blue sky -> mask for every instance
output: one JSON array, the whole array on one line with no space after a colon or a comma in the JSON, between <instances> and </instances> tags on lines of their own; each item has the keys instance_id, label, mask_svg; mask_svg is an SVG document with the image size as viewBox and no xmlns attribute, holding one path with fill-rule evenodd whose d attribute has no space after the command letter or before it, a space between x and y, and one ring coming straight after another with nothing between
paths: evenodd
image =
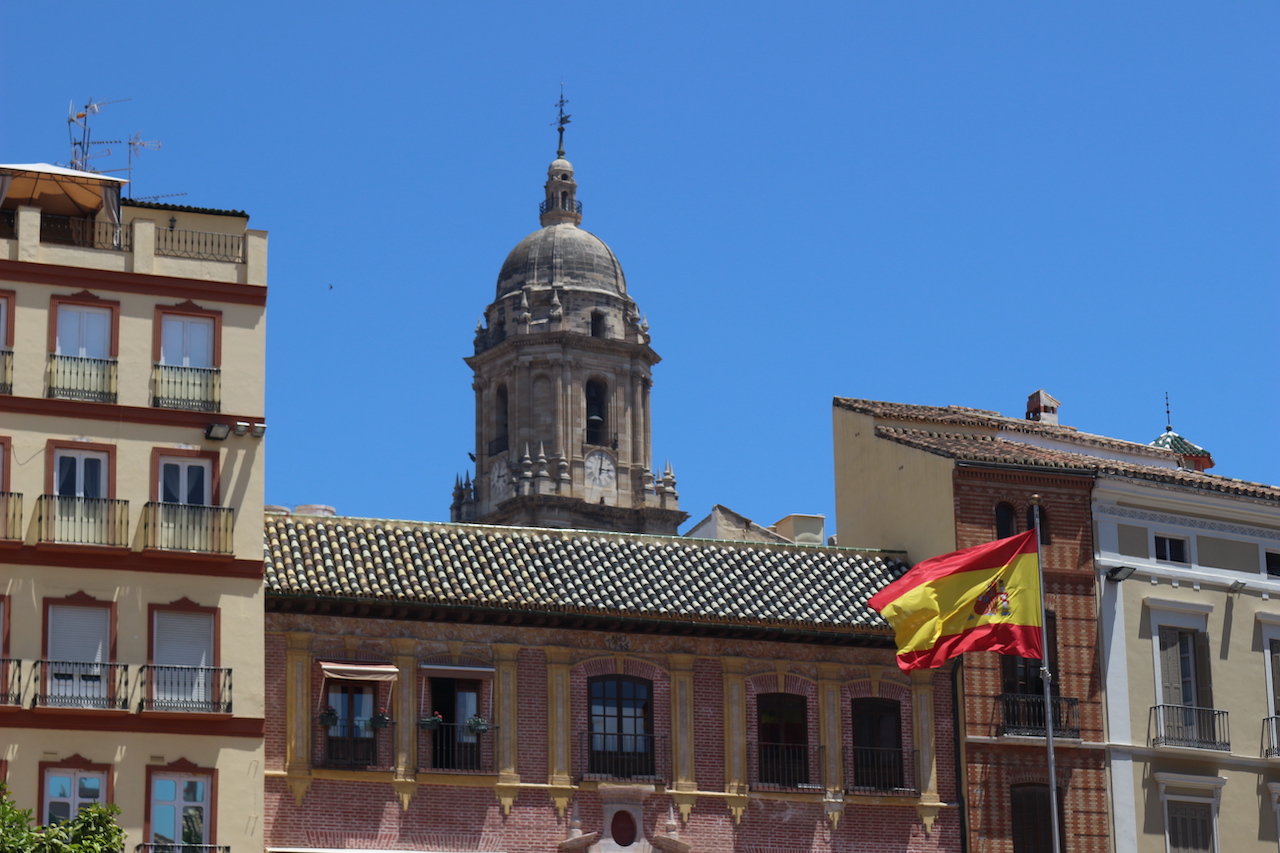
<instances>
[{"instance_id":1,"label":"blue sky","mask_svg":"<svg viewBox=\"0 0 1280 853\"><path fill-rule=\"evenodd\" d=\"M663 361L655 370L653 452L675 466L683 507L697 520L719 502L766 524L790 512L822 512L835 529L830 414L832 396L974 406L1019 415L1027 395L1041 386L1062 401L1062 422L1126 440L1151 441L1164 429L1164 392L1170 392L1175 430L1212 451L1223 476L1280 483L1276 340L1280 249L1280 6L1273 3L574 3L268 3L73 5L8 2L0 7L0 162L67 161L66 106L125 97L95 118L95 137L162 139L163 150L144 152L135 173L135 196L187 192L174 202L249 211L252 226L270 231L267 502L333 504L345 515L446 519L452 484L473 449L473 398L464 357L507 251L535 228L561 80L574 118L566 142L584 204L584 225L615 249Z\"/></svg>"}]
</instances>

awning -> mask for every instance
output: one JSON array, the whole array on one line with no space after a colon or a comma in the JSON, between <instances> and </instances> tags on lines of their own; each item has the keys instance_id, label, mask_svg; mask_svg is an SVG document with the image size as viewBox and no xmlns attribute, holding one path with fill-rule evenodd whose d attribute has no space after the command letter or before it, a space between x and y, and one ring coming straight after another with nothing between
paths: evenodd
<instances>
[{"instance_id":1,"label":"awning","mask_svg":"<svg viewBox=\"0 0 1280 853\"><path fill-rule=\"evenodd\" d=\"M420 674L428 677L484 680L494 678L495 668L491 666L470 666L421 663L419 667Z\"/></svg>"},{"instance_id":2,"label":"awning","mask_svg":"<svg viewBox=\"0 0 1280 853\"><path fill-rule=\"evenodd\" d=\"M40 208L44 213L66 216L91 216L105 206L109 208L111 221L119 222L119 205L120 187L128 180L100 173L79 171L42 163L0 165L0 201L8 201L8 207L27 205Z\"/></svg>"},{"instance_id":3,"label":"awning","mask_svg":"<svg viewBox=\"0 0 1280 853\"><path fill-rule=\"evenodd\" d=\"M323 674L327 677L345 680L384 682L393 682L398 679L399 669L393 664L370 664L346 661L328 661L320 660Z\"/></svg>"}]
</instances>

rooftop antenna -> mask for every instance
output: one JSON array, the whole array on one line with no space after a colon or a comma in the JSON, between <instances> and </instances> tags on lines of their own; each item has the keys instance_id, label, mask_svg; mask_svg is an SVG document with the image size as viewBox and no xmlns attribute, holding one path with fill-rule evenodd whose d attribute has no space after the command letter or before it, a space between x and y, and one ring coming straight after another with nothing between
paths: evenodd
<instances>
[{"instance_id":1,"label":"rooftop antenna","mask_svg":"<svg viewBox=\"0 0 1280 853\"><path fill-rule=\"evenodd\" d=\"M179 192L177 193L161 194L142 197L138 197L135 201L150 202L165 198L186 196L189 193L183 192Z\"/></svg>"},{"instance_id":2,"label":"rooftop antenna","mask_svg":"<svg viewBox=\"0 0 1280 853\"><path fill-rule=\"evenodd\" d=\"M76 112L73 102L69 102L69 109L67 121L71 153L70 168L81 171L89 171L88 160L97 157L109 155L110 151L92 155L89 152L92 145L120 144L121 140L92 141L89 118L99 112L104 105L132 100L128 98L99 102L95 102L91 99L80 111ZM80 140L75 137L79 129Z\"/></svg>"},{"instance_id":3,"label":"rooftop antenna","mask_svg":"<svg viewBox=\"0 0 1280 853\"><path fill-rule=\"evenodd\" d=\"M1165 394L1166 404L1166 417L1167 423L1166 428L1166 432L1172 432L1171 419L1171 415L1169 399L1169 394L1166 390Z\"/></svg>"},{"instance_id":4,"label":"rooftop antenna","mask_svg":"<svg viewBox=\"0 0 1280 853\"><path fill-rule=\"evenodd\" d=\"M161 144L160 140L144 141L140 139L141 132L137 131L128 141L128 165L126 171L130 182L127 187L128 197L132 199L133 159L140 155L143 150L160 150ZM186 195L184 193L176 193L168 196ZM155 196L151 198L159 198L167 196Z\"/></svg>"},{"instance_id":5,"label":"rooftop antenna","mask_svg":"<svg viewBox=\"0 0 1280 853\"><path fill-rule=\"evenodd\" d=\"M562 81L560 88L560 100L555 104L558 108L558 118L556 122L553 122L553 126L557 126L559 135L559 144L557 152L557 156L561 158L565 156L564 146L563 142L565 126L570 123L571 116L565 113L564 108L569 102L564 98L563 85Z\"/></svg>"}]
</instances>

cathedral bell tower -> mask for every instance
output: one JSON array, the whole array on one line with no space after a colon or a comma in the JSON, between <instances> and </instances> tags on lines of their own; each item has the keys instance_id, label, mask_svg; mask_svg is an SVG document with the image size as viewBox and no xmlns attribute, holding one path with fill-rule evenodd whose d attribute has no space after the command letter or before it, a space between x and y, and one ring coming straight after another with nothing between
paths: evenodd
<instances>
[{"instance_id":1,"label":"cathedral bell tower","mask_svg":"<svg viewBox=\"0 0 1280 853\"><path fill-rule=\"evenodd\" d=\"M569 118L560 111L560 148L549 168L540 215L541 229L524 238L508 255L497 278L496 296L475 330L474 355L464 360L473 369L476 406L475 479L459 479L455 484L450 520L524 526L589 529L674 535L688 514L680 511L672 467L654 470L650 434L651 367L661 359L650 346L648 326L628 292L619 260L602 240L579 227L583 216L572 165L564 157L563 132Z\"/></svg>"}]
</instances>

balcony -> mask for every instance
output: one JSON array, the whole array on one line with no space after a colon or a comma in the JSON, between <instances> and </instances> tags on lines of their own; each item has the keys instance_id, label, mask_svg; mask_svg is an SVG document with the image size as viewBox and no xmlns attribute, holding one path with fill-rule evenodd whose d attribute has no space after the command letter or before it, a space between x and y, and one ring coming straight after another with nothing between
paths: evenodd
<instances>
[{"instance_id":1,"label":"balcony","mask_svg":"<svg viewBox=\"0 0 1280 853\"><path fill-rule=\"evenodd\" d=\"M21 540L23 536L22 524L23 520L23 497L22 493L0 492L0 540Z\"/></svg>"},{"instance_id":2,"label":"balcony","mask_svg":"<svg viewBox=\"0 0 1280 853\"><path fill-rule=\"evenodd\" d=\"M419 770L424 772L472 773L483 774L496 772L496 749L498 728L493 726L482 732L474 732L465 724L449 724L441 723L436 728L421 730L419 734Z\"/></svg>"},{"instance_id":3,"label":"balcony","mask_svg":"<svg viewBox=\"0 0 1280 853\"><path fill-rule=\"evenodd\" d=\"M12 350L6 349L0 349L0 394L9 395L13 394L12 387L13 355Z\"/></svg>"},{"instance_id":4,"label":"balcony","mask_svg":"<svg viewBox=\"0 0 1280 853\"><path fill-rule=\"evenodd\" d=\"M117 363L115 359L88 358L52 354L48 355L48 398L110 403L117 403Z\"/></svg>"},{"instance_id":5,"label":"balcony","mask_svg":"<svg viewBox=\"0 0 1280 853\"><path fill-rule=\"evenodd\" d=\"M783 790L821 792L825 790L824 766L825 747L798 744L768 743L748 742L748 767L750 788L754 790Z\"/></svg>"},{"instance_id":6,"label":"balcony","mask_svg":"<svg viewBox=\"0 0 1280 853\"><path fill-rule=\"evenodd\" d=\"M127 545L128 529L128 501L112 499L43 495L37 499L39 542L49 542L122 547Z\"/></svg>"},{"instance_id":7,"label":"balcony","mask_svg":"<svg viewBox=\"0 0 1280 853\"><path fill-rule=\"evenodd\" d=\"M132 230L111 222L41 213L40 228L40 242L45 243L128 252L132 250Z\"/></svg>"},{"instance_id":8,"label":"balcony","mask_svg":"<svg viewBox=\"0 0 1280 853\"><path fill-rule=\"evenodd\" d=\"M167 843L142 843L135 846L135 853L231 853L231 847L224 845L196 844L175 842Z\"/></svg>"},{"instance_id":9,"label":"balcony","mask_svg":"<svg viewBox=\"0 0 1280 853\"><path fill-rule=\"evenodd\" d=\"M1269 758L1274 757L1280 757L1280 716L1272 716L1263 719L1264 749L1264 756Z\"/></svg>"},{"instance_id":10,"label":"balcony","mask_svg":"<svg viewBox=\"0 0 1280 853\"><path fill-rule=\"evenodd\" d=\"M1227 711L1179 705L1158 705L1151 708L1149 726L1152 747L1165 746L1224 751L1230 751L1230 741Z\"/></svg>"},{"instance_id":11,"label":"balcony","mask_svg":"<svg viewBox=\"0 0 1280 853\"><path fill-rule=\"evenodd\" d=\"M140 710L191 713L209 713L230 714L232 709L231 670L227 668L169 665L146 665L141 670L146 686L146 697L142 701Z\"/></svg>"},{"instance_id":12,"label":"balcony","mask_svg":"<svg viewBox=\"0 0 1280 853\"><path fill-rule=\"evenodd\" d=\"M16 706L21 704L21 688L22 666L18 659L0 659L0 705Z\"/></svg>"},{"instance_id":13,"label":"balcony","mask_svg":"<svg viewBox=\"0 0 1280 853\"><path fill-rule=\"evenodd\" d=\"M145 547L155 549L224 555L233 554L234 512L232 508L189 504L149 502L144 506L143 531Z\"/></svg>"},{"instance_id":14,"label":"balcony","mask_svg":"<svg viewBox=\"0 0 1280 853\"><path fill-rule=\"evenodd\" d=\"M552 199L554 200L545 200L539 203L539 211L540 215L551 211L560 210L573 212L582 215L582 201L575 201L571 203L564 201Z\"/></svg>"},{"instance_id":15,"label":"balcony","mask_svg":"<svg viewBox=\"0 0 1280 853\"><path fill-rule=\"evenodd\" d=\"M999 733L1003 736L1035 737L1042 738L1046 736L1045 704L1043 695L1027 694L1004 694L999 697L1002 716ZM1079 699L1054 696L1052 700L1053 712L1053 736L1059 738L1080 739Z\"/></svg>"},{"instance_id":16,"label":"balcony","mask_svg":"<svg viewBox=\"0 0 1280 853\"><path fill-rule=\"evenodd\" d=\"M128 664L40 660L35 662L37 685L34 705L55 708L111 710L127 710L127 694Z\"/></svg>"},{"instance_id":17,"label":"balcony","mask_svg":"<svg viewBox=\"0 0 1280 853\"><path fill-rule=\"evenodd\" d=\"M668 737L648 734L632 734L580 731L575 734L576 752L579 760L577 780L614 781L640 781L648 783L666 782L670 777L670 754Z\"/></svg>"},{"instance_id":18,"label":"balcony","mask_svg":"<svg viewBox=\"0 0 1280 853\"><path fill-rule=\"evenodd\" d=\"M844 753L845 792L857 794L890 794L908 796L918 795L919 788L916 777L918 751L898 748L847 747Z\"/></svg>"},{"instance_id":19,"label":"balcony","mask_svg":"<svg viewBox=\"0 0 1280 853\"><path fill-rule=\"evenodd\" d=\"M175 366L158 364L153 367L152 382L152 403L153 407L205 412L220 412L220 369Z\"/></svg>"},{"instance_id":20,"label":"balcony","mask_svg":"<svg viewBox=\"0 0 1280 853\"><path fill-rule=\"evenodd\" d=\"M316 724L320 734L312 761L315 766L341 769L392 770L393 741L391 728L375 728L368 718L353 720L340 719L335 725L327 726Z\"/></svg>"},{"instance_id":21,"label":"balcony","mask_svg":"<svg viewBox=\"0 0 1280 853\"><path fill-rule=\"evenodd\" d=\"M244 238L240 235L177 229L166 229L160 228L155 231L155 255L163 256L244 263Z\"/></svg>"}]
</instances>

